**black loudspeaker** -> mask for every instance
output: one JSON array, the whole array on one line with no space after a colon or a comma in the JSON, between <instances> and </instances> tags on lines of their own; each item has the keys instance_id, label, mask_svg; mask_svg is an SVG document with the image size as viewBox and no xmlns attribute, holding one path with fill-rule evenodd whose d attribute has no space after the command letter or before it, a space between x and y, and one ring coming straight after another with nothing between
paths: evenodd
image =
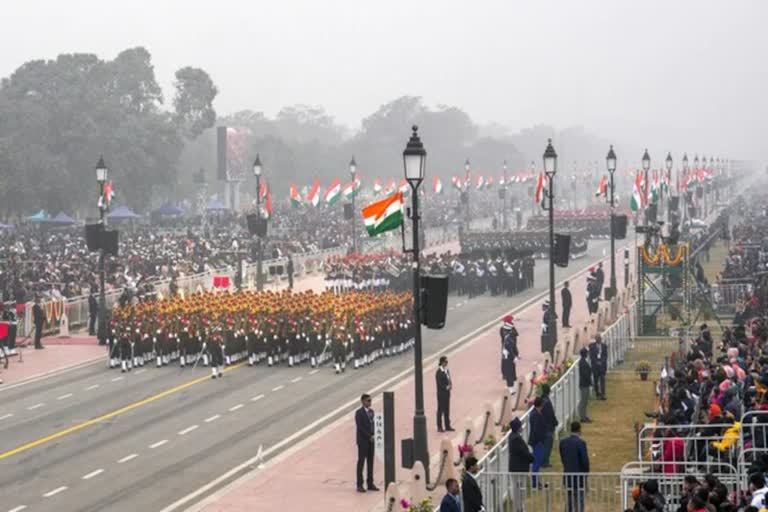
<instances>
[{"instance_id":1,"label":"black loudspeaker","mask_svg":"<svg viewBox=\"0 0 768 512\"><path fill-rule=\"evenodd\" d=\"M461 191L461 203L464 204L468 204L469 196L468 198L468 193L467 191L463 191L462 193Z\"/></svg>"},{"instance_id":2,"label":"black loudspeaker","mask_svg":"<svg viewBox=\"0 0 768 512\"><path fill-rule=\"evenodd\" d=\"M101 247L101 235L104 230L104 226L100 223L94 224L85 224L85 236L88 250L93 252L99 251Z\"/></svg>"},{"instance_id":3,"label":"black loudspeaker","mask_svg":"<svg viewBox=\"0 0 768 512\"><path fill-rule=\"evenodd\" d=\"M628 221L627 215L617 215L612 218L613 226L614 238L618 240L622 240L626 238L627 227Z\"/></svg>"},{"instance_id":4,"label":"black loudspeaker","mask_svg":"<svg viewBox=\"0 0 768 512\"><path fill-rule=\"evenodd\" d=\"M249 214L246 216L249 233L252 235L256 235L261 238L265 237L267 233L267 220L259 217L257 214Z\"/></svg>"},{"instance_id":5,"label":"black loudspeaker","mask_svg":"<svg viewBox=\"0 0 768 512\"><path fill-rule=\"evenodd\" d=\"M569 262L570 244L571 239L570 235L554 234L554 264L561 267L567 267Z\"/></svg>"},{"instance_id":6,"label":"black loudspeaker","mask_svg":"<svg viewBox=\"0 0 768 512\"><path fill-rule=\"evenodd\" d=\"M344 213L344 218L345 220L349 220L353 218L354 212L351 203L346 203L343 205Z\"/></svg>"},{"instance_id":7,"label":"black loudspeaker","mask_svg":"<svg viewBox=\"0 0 768 512\"><path fill-rule=\"evenodd\" d=\"M422 301L422 308L421 323L430 329L442 329L445 324L447 309L448 283L448 276L444 275L428 275L421 277Z\"/></svg>"},{"instance_id":8,"label":"black loudspeaker","mask_svg":"<svg viewBox=\"0 0 768 512\"><path fill-rule=\"evenodd\" d=\"M110 231L102 231L101 236L101 246L106 254L109 254L114 256L118 256L118 230L112 230Z\"/></svg>"},{"instance_id":9,"label":"black loudspeaker","mask_svg":"<svg viewBox=\"0 0 768 512\"><path fill-rule=\"evenodd\" d=\"M696 197L700 199L703 197L704 193L704 187L702 186L697 186L696 189Z\"/></svg>"},{"instance_id":10,"label":"black loudspeaker","mask_svg":"<svg viewBox=\"0 0 768 512\"><path fill-rule=\"evenodd\" d=\"M677 211L679 207L679 204L680 200L679 196L671 196L669 199L669 210L672 211Z\"/></svg>"},{"instance_id":11,"label":"black loudspeaker","mask_svg":"<svg viewBox=\"0 0 768 512\"><path fill-rule=\"evenodd\" d=\"M693 206L689 206L688 209L688 216L691 220L692 219L696 218L696 208Z\"/></svg>"},{"instance_id":12,"label":"black loudspeaker","mask_svg":"<svg viewBox=\"0 0 768 512\"><path fill-rule=\"evenodd\" d=\"M227 126L219 126L217 129L217 178L221 181L226 181L227 177Z\"/></svg>"},{"instance_id":13,"label":"black loudspeaker","mask_svg":"<svg viewBox=\"0 0 768 512\"><path fill-rule=\"evenodd\" d=\"M657 219L658 207L656 203L652 203L647 206L646 211L646 217L649 223L655 223Z\"/></svg>"},{"instance_id":14,"label":"black loudspeaker","mask_svg":"<svg viewBox=\"0 0 768 512\"><path fill-rule=\"evenodd\" d=\"M693 192L691 191L686 191L685 194L685 201L687 204L691 204L693 200Z\"/></svg>"},{"instance_id":15,"label":"black loudspeaker","mask_svg":"<svg viewBox=\"0 0 768 512\"><path fill-rule=\"evenodd\" d=\"M498 196L500 199L504 199L506 195L506 189L504 188L499 188L498 191Z\"/></svg>"}]
</instances>

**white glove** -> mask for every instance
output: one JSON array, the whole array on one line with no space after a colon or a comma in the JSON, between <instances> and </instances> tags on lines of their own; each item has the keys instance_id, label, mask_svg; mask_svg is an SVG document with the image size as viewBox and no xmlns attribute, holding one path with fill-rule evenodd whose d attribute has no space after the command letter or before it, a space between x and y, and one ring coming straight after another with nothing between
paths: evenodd
<instances>
[{"instance_id":1,"label":"white glove","mask_svg":"<svg viewBox=\"0 0 768 512\"><path fill-rule=\"evenodd\" d=\"M503 354L503 358L506 359L508 358L509 352L505 349L503 349L502 354Z\"/></svg>"},{"instance_id":2,"label":"white glove","mask_svg":"<svg viewBox=\"0 0 768 512\"><path fill-rule=\"evenodd\" d=\"M546 323L542 323L541 326L542 333L547 333L548 327Z\"/></svg>"},{"instance_id":3,"label":"white glove","mask_svg":"<svg viewBox=\"0 0 768 512\"><path fill-rule=\"evenodd\" d=\"M514 360L515 363L519 361L520 359L520 357L515 357Z\"/></svg>"}]
</instances>

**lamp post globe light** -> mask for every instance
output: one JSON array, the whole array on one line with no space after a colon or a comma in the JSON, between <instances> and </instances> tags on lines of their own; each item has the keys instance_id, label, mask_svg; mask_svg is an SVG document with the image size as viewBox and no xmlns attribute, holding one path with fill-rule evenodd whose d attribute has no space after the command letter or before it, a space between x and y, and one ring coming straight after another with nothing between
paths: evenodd
<instances>
[{"instance_id":1,"label":"lamp post globe light","mask_svg":"<svg viewBox=\"0 0 768 512\"><path fill-rule=\"evenodd\" d=\"M256 179L256 190L257 216L259 225L260 227L262 219L261 204L261 189L262 163L260 159L260 155L257 152L253 166L253 173ZM257 266L256 287L259 292L263 290L263 249L262 238L257 232Z\"/></svg>"},{"instance_id":2,"label":"lamp post globe light","mask_svg":"<svg viewBox=\"0 0 768 512\"><path fill-rule=\"evenodd\" d=\"M351 202L353 215L352 216L352 231L351 235L352 239L352 252L353 254L357 252L357 248L356 223L355 205L356 185L356 174L357 166L355 158L353 156L349 164L349 169L351 181L352 190L351 197Z\"/></svg>"},{"instance_id":3,"label":"lamp post globe light","mask_svg":"<svg viewBox=\"0 0 768 512\"><path fill-rule=\"evenodd\" d=\"M547 352L553 353L557 342L557 332L555 290L555 269L554 262L555 258L554 245L554 180L557 170L557 155L551 143L551 139L548 139L548 144L543 155L544 171L547 178L547 193L548 203L547 205L549 220L549 322L547 328L548 341Z\"/></svg>"},{"instance_id":4,"label":"lamp post globe light","mask_svg":"<svg viewBox=\"0 0 768 512\"><path fill-rule=\"evenodd\" d=\"M412 128L412 134L403 153L404 172L405 177L411 188L412 209L411 214L412 225L413 289L413 319L415 323L414 336L414 371L415 407L413 421L413 436L414 461L422 461L429 482L429 460L426 419L424 411L423 369L422 362L421 305L420 277L419 216L419 198L418 189L424 179L426 164L426 151L418 134L418 128L415 124Z\"/></svg>"},{"instance_id":5,"label":"lamp post globe light","mask_svg":"<svg viewBox=\"0 0 768 512\"><path fill-rule=\"evenodd\" d=\"M606 292L606 299L609 300L615 296L617 288L616 279L615 243L615 234L614 227L615 221L614 217L615 213L614 208L614 175L616 168L617 160L612 144L606 157L606 166L610 176L610 246L611 258L610 262L611 268L610 283L609 288Z\"/></svg>"},{"instance_id":6,"label":"lamp post globe light","mask_svg":"<svg viewBox=\"0 0 768 512\"><path fill-rule=\"evenodd\" d=\"M100 250L99 261L99 298L97 318L97 335L98 343L103 345L106 344L107 330L107 311L105 289L105 252L103 246ZM104 193L104 188L108 178L108 169L102 156L101 155L95 168L100 200L98 201L100 221L104 229L106 226L106 219L105 215L108 205Z\"/></svg>"}]
</instances>

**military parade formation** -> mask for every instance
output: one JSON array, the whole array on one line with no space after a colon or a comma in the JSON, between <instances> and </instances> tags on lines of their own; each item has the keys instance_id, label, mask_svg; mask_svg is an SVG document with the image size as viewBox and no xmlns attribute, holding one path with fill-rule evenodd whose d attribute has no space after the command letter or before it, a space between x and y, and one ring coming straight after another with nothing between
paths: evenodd
<instances>
[{"instance_id":1,"label":"military parade formation","mask_svg":"<svg viewBox=\"0 0 768 512\"><path fill-rule=\"evenodd\" d=\"M177 362L180 367L202 365L211 367L212 378L221 377L225 366L247 361L247 365L292 366L308 363L314 368L331 362L336 373L344 372L348 364L357 369L371 364L378 358L396 355L407 351L413 343L411 293L390 291L376 292L351 292L342 294L305 292L299 293L287 290L280 292L202 292L186 297L180 296L114 308L109 337L109 368L120 368L123 372L146 365L167 366Z\"/></svg>"}]
</instances>

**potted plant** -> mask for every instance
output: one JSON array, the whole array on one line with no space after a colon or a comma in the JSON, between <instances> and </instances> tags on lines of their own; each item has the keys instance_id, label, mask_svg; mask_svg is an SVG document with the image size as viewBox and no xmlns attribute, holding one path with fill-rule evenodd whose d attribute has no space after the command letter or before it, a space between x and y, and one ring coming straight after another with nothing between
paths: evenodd
<instances>
[{"instance_id":1,"label":"potted plant","mask_svg":"<svg viewBox=\"0 0 768 512\"><path fill-rule=\"evenodd\" d=\"M647 361L643 360L638 362L636 366L635 371L639 374L642 381L647 381L649 373L651 369L651 364Z\"/></svg>"},{"instance_id":2,"label":"potted plant","mask_svg":"<svg viewBox=\"0 0 768 512\"><path fill-rule=\"evenodd\" d=\"M492 449L494 445L495 446L497 442L494 435L488 435L484 440L484 445L487 451L488 450Z\"/></svg>"},{"instance_id":3,"label":"potted plant","mask_svg":"<svg viewBox=\"0 0 768 512\"><path fill-rule=\"evenodd\" d=\"M466 457L475 455L474 454L474 450L472 446L468 444L463 444L458 446L459 456L460 459L462 460Z\"/></svg>"},{"instance_id":4,"label":"potted plant","mask_svg":"<svg viewBox=\"0 0 768 512\"><path fill-rule=\"evenodd\" d=\"M406 512L433 512L434 508L431 501L431 497L428 497L418 503L414 503L410 502L405 499L401 499L400 503L402 508Z\"/></svg>"}]
</instances>

